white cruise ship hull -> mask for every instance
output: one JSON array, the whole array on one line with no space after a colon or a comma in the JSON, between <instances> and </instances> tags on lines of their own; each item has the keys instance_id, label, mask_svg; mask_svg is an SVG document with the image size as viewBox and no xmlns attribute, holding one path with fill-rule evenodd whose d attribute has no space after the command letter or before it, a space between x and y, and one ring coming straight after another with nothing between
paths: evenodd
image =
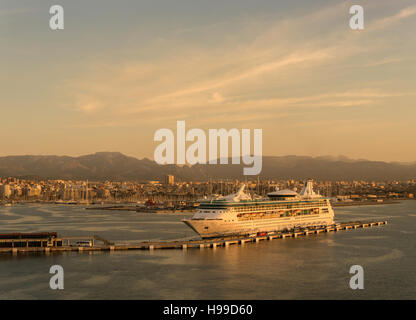
<instances>
[{"instance_id":1,"label":"white cruise ship hull","mask_svg":"<svg viewBox=\"0 0 416 320\"><path fill-rule=\"evenodd\" d=\"M245 235L260 232L267 232L280 231L286 229L291 229L297 227L305 227L326 225L330 225L334 224L334 216L330 214L321 214L308 217L289 217L265 219L257 219L238 221L225 221L221 219L189 219L182 221L190 227L203 238L208 238L235 235Z\"/></svg>"}]
</instances>

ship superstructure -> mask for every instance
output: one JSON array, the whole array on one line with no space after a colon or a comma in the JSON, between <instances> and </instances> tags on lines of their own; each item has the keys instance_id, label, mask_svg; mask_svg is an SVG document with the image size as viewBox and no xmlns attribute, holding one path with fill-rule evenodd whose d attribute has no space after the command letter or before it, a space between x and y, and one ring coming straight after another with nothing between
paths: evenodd
<instances>
[{"instance_id":1,"label":"ship superstructure","mask_svg":"<svg viewBox=\"0 0 416 320\"><path fill-rule=\"evenodd\" d=\"M246 235L256 233L270 232L301 227L330 225L334 223L334 213L329 200L314 192L312 180L308 180L300 193L290 190L277 190L267 194L266 198L254 198L244 192L245 185L242 185L237 193L225 196L212 196L211 198L200 200L200 205L198 210L191 219L182 220L203 238L207 238L234 235Z\"/></svg>"}]
</instances>

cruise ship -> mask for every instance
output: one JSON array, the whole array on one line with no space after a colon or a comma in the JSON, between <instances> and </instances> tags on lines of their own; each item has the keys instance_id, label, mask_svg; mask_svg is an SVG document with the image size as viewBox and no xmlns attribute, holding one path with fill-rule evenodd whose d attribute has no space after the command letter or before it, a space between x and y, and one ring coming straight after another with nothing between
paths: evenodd
<instances>
[{"instance_id":1,"label":"cruise ship","mask_svg":"<svg viewBox=\"0 0 416 320\"><path fill-rule=\"evenodd\" d=\"M262 234L300 227L322 226L334 224L334 213L329 200L314 192L312 180L306 180L301 193L291 190L277 190L268 194L263 198L255 198L244 192L245 185L242 185L237 193L225 196L213 196L208 199L201 199L199 208L192 218L183 221L203 238L211 238L236 235L243 235Z\"/></svg>"}]
</instances>

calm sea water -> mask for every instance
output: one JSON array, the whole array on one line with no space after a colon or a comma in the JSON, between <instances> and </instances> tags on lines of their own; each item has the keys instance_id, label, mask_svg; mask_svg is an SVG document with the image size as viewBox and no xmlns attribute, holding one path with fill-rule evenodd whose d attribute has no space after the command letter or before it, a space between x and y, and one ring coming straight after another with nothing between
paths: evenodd
<instances>
[{"instance_id":1,"label":"calm sea water","mask_svg":"<svg viewBox=\"0 0 416 320\"><path fill-rule=\"evenodd\" d=\"M335 208L337 221L364 220L389 220L389 224L384 226L270 241L226 248L180 251L182 250L76 253L16 255L0 255L0 299L416 299L416 201L404 201L400 204L371 206ZM194 233L181 222L185 215L163 215L117 211L90 211L77 206L49 205L17 205L10 207L0 207L0 232L19 232L56 231L61 235L99 235L110 240L125 242L138 240L177 239L193 237ZM56 264L63 266L65 273L64 290L50 290L49 285L49 267ZM349 288L349 267L356 264L364 268L365 290L353 290Z\"/></svg>"}]
</instances>

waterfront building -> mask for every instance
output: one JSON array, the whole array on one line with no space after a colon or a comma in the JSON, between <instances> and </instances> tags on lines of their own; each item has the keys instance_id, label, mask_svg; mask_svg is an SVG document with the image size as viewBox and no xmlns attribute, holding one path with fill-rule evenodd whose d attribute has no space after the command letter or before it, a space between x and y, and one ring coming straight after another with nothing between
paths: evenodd
<instances>
[{"instance_id":1,"label":"waterfront building","mask_svg":"<svg viewBox=\"0 0 416 320\"><path fill-rule=\"evenodd\" d=\"M173 185L174 183L174 176L172 175L166 175L165 178L165 184L168 185Z\"/></svg>"},{"instance_id":2,"label":"waterfront building","mask_svg":"<svg viewBox=\"0 0 416 320\"><path fill-rule=\"evenodd\" d=\"M1 184L0 187L0 198L8 198L10 197L12 193L11 190L10 185L6 184Z\"/></svg>"}]
</instances>

